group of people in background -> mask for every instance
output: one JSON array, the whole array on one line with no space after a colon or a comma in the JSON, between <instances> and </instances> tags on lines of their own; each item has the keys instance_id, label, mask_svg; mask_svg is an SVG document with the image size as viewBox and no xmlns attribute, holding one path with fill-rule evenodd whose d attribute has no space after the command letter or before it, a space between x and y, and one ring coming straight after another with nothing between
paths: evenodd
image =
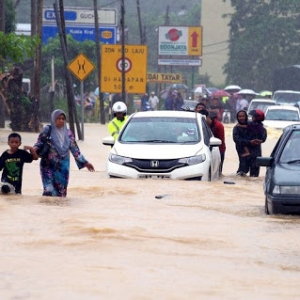
<instances>
[{"instance_id":1,"label":"group of people in background","mask_svg":"<svg viewBox=\"0 0 300 300\"><path fill-rule=\"evenodd\" d=\"M233 140L235 143L239 161L238 169L236 175L239 176L245 176L249 172L250 177L259 177L259 168L256 164L256 158L262 154L261 144L265 142L267 138L267 132L263 125L264 117L264 112L258 109L251 111L252 120L248 121L248 115L246 110L248 103L241 94L236 101L236 109L239 109L236 114L237 123L233 129ZM202 97L195 107L194 111L205 115L207 123L210 127L215 137L219 138L223 144L219 147L221 159L221 172L224 161L226 147L225 140L225 133L224 126L222 123L222 117L224 108L221 104L221 100L217 97L212 97L209 101L207 97Z\"/></svg>"}]
</instances>

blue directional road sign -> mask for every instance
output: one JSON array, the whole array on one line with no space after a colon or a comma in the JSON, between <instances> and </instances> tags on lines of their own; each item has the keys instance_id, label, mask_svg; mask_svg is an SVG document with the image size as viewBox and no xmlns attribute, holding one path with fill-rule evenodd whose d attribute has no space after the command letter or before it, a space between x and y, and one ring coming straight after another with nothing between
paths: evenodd
<instances>
[{"instance_id":1,"label":"blue directional road sign","mask_svg":"<svg viewBox=\"0 0 300 300\"><path fill-rule=\"evenodd\" d=\"M66 25L66 34L70 34L75 40L80 41L90 40L95 41L96 39L95 32L95 28L90 26L80 26L75 24L72 26ZM116 27L99 27L99 39L101 43L106 44L116 44ZM58 30L57 26L53 25L43 25L42 30L42 40L43 44L46 44L50 38L54 38L58 34Z\"/></svg>"}]
</instances>

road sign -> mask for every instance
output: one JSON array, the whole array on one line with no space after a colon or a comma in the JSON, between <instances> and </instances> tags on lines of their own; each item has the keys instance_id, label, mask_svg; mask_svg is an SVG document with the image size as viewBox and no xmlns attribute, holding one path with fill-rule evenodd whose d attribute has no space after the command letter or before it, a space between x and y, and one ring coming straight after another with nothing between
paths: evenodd
<instances>
[{"instance_id":1,"label":"road sign","mask_svg":"<svg viewBox=\"0 0 300 300\"><path fill-rule=\"evenodd\" d=\"M180 56L202 56L202 27L191 27L169 26L159 26L158 45L158 54L161 56L165 55Z\"/></svg>"},{"instance_id":2,"label":"road sign","mask_svg":"<svg viewBox=\"0 0 300 300\"><path fill-rule=\"evenodd\" d=\"M202 65L202 60L200 59L158 59L158 65L175 66L196 66L198 67Z\"/></svg>"},{"instance_id":3,"label":"road sign","mask_svg":"<svg viewBox=\"0 0 300 300\"><path fill-rule=\"evenodd\" d=\"M79 54L74 60L69 63L68 68L80 81L82 81L96 68L84 54Z\"/></svg>"},{"instance_id":4,"label":"road sign","mask_svg":"<svg viewBox=\"0 0 300 300\"><path fill-rule=\"evenodd\" d=\"M127 93L143 93L146 91L147 75L147 46L141 45L125 45L125 89ZM111 93L122 93L122 45L102 45L101 58L101 91Z\"/></svg>"},{"instance_id":5,"label":"road sign","mask_svg":"<svg viewBox=\"0 0 300 300\"><path fill-rule=\"evenodd\" d=\"M90 40L94 41L96 40L95 31L95 26L86 26L75 25L71 26L66 24L66 34L70 34L76 40L81 42L86 40ZM99 27L99 39L101 43L108 44L116 44L116 27ZM42 30L42 41L45 45L48 42L49 38L55 38L58 33L58 29L56 25L43 25Z\"/></svg>"},{"instance_id":6,"label":"road sign","mask_svg":"<svg viewBox=\"0 0 300 300\"><path fill-rule=\"evenodd\" d=\"M79 24L95 24L94 15L94 9L85 7L86 8L64 7L64 16L66 24L71 23L74 27L74 23ZM99 9L98 12L98 21L99 25L111 25L116 26L117 24L116 13L116 9ZM43 8L43 24L56 24L56 17L55 12L53 8Z\"/></svg>"},{"instance_id":7,"label":"road sign","mask_svg":"<svg viewBox=\"0 0 300 300\"><path fill-rule=\"evenodd\" d=\"M169 83L181 83L183 79L181 74L171 73L148 73L147 76L147 82L152 82Z\"/></svg>"}]
</instances>

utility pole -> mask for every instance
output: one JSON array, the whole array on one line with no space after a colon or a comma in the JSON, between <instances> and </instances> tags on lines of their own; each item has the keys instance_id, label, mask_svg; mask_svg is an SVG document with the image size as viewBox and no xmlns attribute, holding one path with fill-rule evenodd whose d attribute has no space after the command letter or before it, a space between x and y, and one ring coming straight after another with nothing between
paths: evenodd
<instances>
[{"instance_id":1,"label":"utility pole","mask_svg":"<svg viewBox=\"0 0 300 300\"><path fill-rule=\"evenodd\" d=\"M137 8L138 18L139 24L140 40L140 44L142 45L144 40L143 37L142 23L141 20L140 5L140 4L139 0L137 0Z\"/></svg>"},{"instance_id":2,"label":"utility pole","mask_svg":"<svg viewBox=\"0 0 300 300\"><path fill-rule=\"evenodd\" d=\"M39 111L40 101L40 90L42 62L41 47L40 43L36 48L34 60L34 66L33 70L31 90L32 96L32 101L34 101L32 123L33 130L37 133L40 129ZM32 7L31 14L31 36L35 35L42 39L42 20L43 0L37 1L31 0Z\"/></svg>"},{"instance_id":3,"label":"utility pole","mask_svg":"<svg viewBox=\"0 0 300 300\"><path fill-rule=\"evenodd\" d=\"M5 32L5 1L0 1L0 32L1 30L4 34ZM0 96L0 128L5 128L5 102L4 98ZM4 73L4 62L2 62L0 66L0 75L3 71Z\"/></svg>"},{"instance_id":4,"label":"utility pole","mask_svg":"<svg viewBox=\"0 0 300 300\"><path fill-rule=\"evenodd\" d=\"M100 69L101 59L100 40L99 35L99 28L98 9L97 0L94 0L94 10L95 30L95 36L96 48L97 68L97 82L99 90L100 112L100 122L101 124L105 124L105 115L104 108L103 95L101 92L101 80L100 82L101 77L101 73Z\"/></svg>"},{"instance_id":5,"label":"utility pole","mask_svg":"<svg viewBox=\"0 0 300 300\"><path fill-rule=\"evenodd\" d=\"M125 104L126 102L126 97L125 82L126 78L125 77L125 5L124 0L121 0L121 23L121 39L122 57L122 100Z\"/></svg>"},{"instance_id":6,"label":"utility pole","mask_svg":"<svg viewBox=\"0 0 300 300\"><path fill-rule=\"evenodd\" d=\"M5 1L0 1L0 31L5 32Z\"/></svg>"},{"instance_id":7,"label":"utility pole","mask_svg":"<svg viewBox=\"0 0 300 300\"><path fill-rule=\"evenodd\" d=\"M68 103L68 107L69 123L70 129L75 135L74 118L74 110L75 112L74 99L75 99L74 94L71 77L67 67L68 66L67 47L65 43L65 38L63 37L63 33L61 21L62 19L64 23L64 10L62 0L60 0L60 11L58 8L58 0L56 0L54 4L53 4L56 17L56 20L59 34L62 51L64 61L65 69L65 76L67 93ZM77 133L79 140L80 138L81 141L82 137L81 131L79 125L79 121L78 119L77 129Z\"/></svg>"}]
</instances>

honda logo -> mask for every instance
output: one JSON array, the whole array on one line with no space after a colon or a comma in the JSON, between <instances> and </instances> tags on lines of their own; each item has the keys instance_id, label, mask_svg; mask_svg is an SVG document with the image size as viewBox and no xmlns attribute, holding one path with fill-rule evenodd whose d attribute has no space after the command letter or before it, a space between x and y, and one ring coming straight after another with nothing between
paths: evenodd
<instances>
[{"instance_id":1,"label":"honda logo","mask_svg":"<svg viewBox=\"0 0 300 300\"><path fill-rule=\"evenodd\" d=\"M158 168L159 166L159 161L151 161L150 164L151 167L154 168Z\"/></svg>"}]
</instances>

